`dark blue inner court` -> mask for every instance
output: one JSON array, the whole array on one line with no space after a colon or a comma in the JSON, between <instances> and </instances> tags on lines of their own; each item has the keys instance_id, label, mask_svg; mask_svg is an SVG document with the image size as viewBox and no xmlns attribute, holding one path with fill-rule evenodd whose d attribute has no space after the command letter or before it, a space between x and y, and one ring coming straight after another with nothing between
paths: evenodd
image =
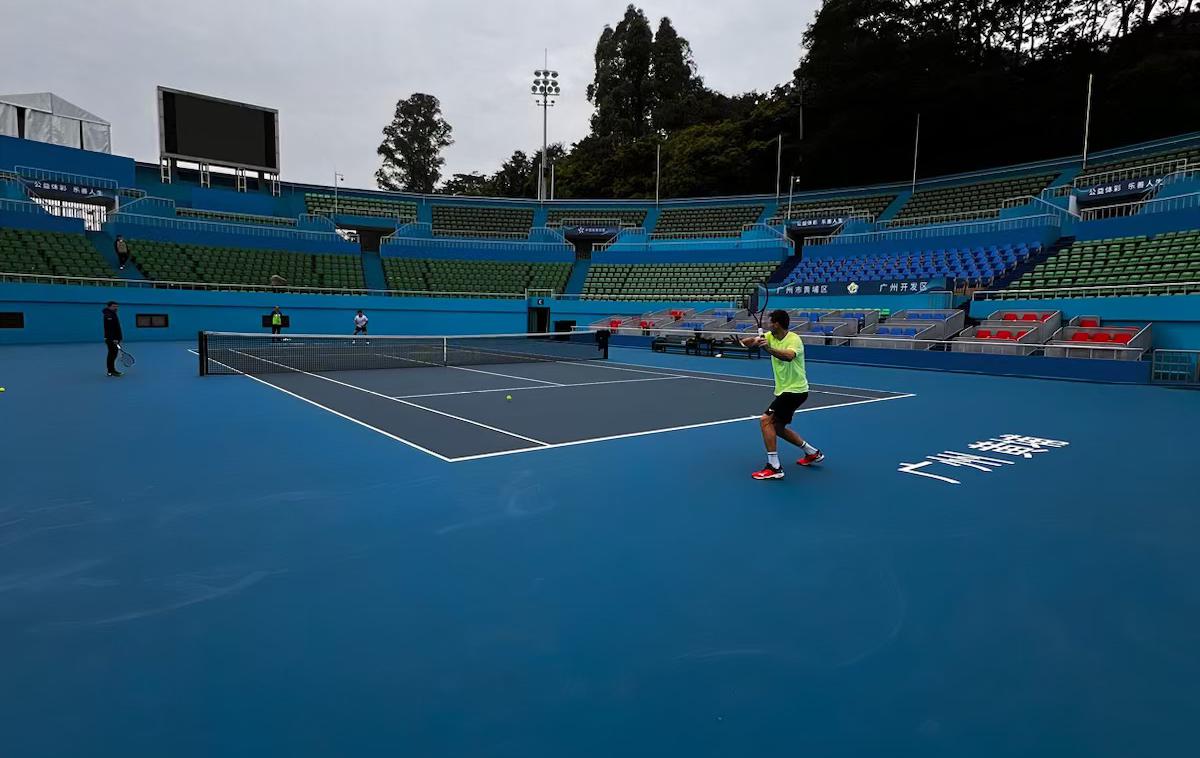
<instances>
[{"instance_id":1,"label":"dark blue inner court","mask_svg":"<svg viewBox=\"0 0 1200 758\"><path fill-rule=\"evenodd\" d=\"M98 374L103 345L0 347L0 448L4 485L0 492L0 732L4 756L411 756L1185 755L1200 708L1200 570L1194 466L1200 395L1151 386L1117 386L811 363L812 381L912 397L826 408L797 416L797 426L829 456L820 468L788 467L783 482L751 481L763 458L756 423L746 420L449 463L245 377L200 377L185 343L140 344L137 366L119 381ZM767 362L702 359L614 347L612 361L658 372L718 371L757 384L770 372ZM640 390L674 381L627 384L611 403L637 405ZM1006 434L1041 440L1007 447Z\"/></svg>"}]
</instances>

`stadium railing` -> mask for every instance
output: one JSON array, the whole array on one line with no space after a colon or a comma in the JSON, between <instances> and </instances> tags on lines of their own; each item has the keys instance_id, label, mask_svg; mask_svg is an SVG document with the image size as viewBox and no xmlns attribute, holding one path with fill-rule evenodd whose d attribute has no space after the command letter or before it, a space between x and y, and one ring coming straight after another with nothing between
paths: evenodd
<instances>
[{"instance_id":1,"label":"stadium railing","mask_svg":"<svg viewBox=\"0 0 1200 758\"><path fill-rule=\"evenodd\" d=\"M832 244L837 245L887 241L991 232L1040 227L1061 227L1061 220L1057 215L1045 214L1037 214L1007 219L989 220L915 228L886 229L877 231L807 237L805 245L815 245Z\"/></svg>"},{"instance_id":2,"label":"stadium railing","mask_svg":"<svg viewBox=\"0 0 1200 758\"><path fill-rule=\"evenodd\" d=\"M119 185L117 181L110 179L86 175L19 165L13 167L13 171L25 180L38 181L58 181L96 188L108 189L115 192Z\"/></svg>"},{"instance_id":3,"label":"stadium railing","mask_svg":"<svg viewBox=\"0 0 1200 758\"><path fill-rule=\"evenodd\" d=\"M972 299L981 301L1002 300L1040 300L1126 296L1165 295L1187 295L1200 293L1200 281L1141 284L1124 284L1030 288L995 290L977 290L972 295Z\"/></svg>"},{"instance_id":4,"label":"stadium railing","mask_svg":"<svg viewBox=\"0 0 1200 758\"><path fill-rule=\"evenodd\" d=\"M1082 221L1089 221L1145 214L1149 214L1190 209L1200 207L1200 191L1189 194L1095 207L1081 210L1080 217Z\"/></svg>"},{"instance_id":5,"label":"stadium railing","mask_svg":"<svg viewBox=\"0 0 1200 758\"><path fill-rule=\"evenodd\" d=\"M327 241L333 244L344 244L342 238L333 231L323 232L299 230L289 227L274 227L262 225L199 221L168 217L133 214L123 210L110 215L108 219L109 223L122 223L159 228L187 231L215 232L291 240ZM134 202L139 203L155 198L144 198Z\"/></svg>"},{"instance_id":6,"label":"stadium railing","mask_svg":"<svg viewBox=\"0 0 1200 758\"><path fill-rule=\"evenodd\" d=\"M0 272L0 282L6 283L86 285L133 289L239 292L260 292L304 294L375 296L396 297L448 297L506 299L526 299L526 292L497 293L493 292L465 292L312 287L285 285L276 286L251 284L127 279L113 278L82 277Z\"/></svg>"}]
</instances>

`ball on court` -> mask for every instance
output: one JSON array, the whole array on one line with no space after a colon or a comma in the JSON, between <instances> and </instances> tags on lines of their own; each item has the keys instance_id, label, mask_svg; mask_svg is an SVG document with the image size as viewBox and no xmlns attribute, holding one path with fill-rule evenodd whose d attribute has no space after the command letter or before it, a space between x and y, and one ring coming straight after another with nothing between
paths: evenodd
<instances>
[{"instance_id":1,"label":"ball on court","mask_svg":"<svg viewBox=\"0 0 1200 758\"><path fill-rule=\"evenodd\" d=\"M510 401L512 400L512 396L510 395L506 395L505 397L506 401Z\"/></svg>"},{"instance_id":2,"label":"ball on court","mask_svg":"<svg viewBox=\"0 0 1200 758\"><path fill-rule=\"evenodd\" d=\"M6 391L7 390L3 387L0 387L0 393L2 393Z\"/></svg>"}]
</instances>

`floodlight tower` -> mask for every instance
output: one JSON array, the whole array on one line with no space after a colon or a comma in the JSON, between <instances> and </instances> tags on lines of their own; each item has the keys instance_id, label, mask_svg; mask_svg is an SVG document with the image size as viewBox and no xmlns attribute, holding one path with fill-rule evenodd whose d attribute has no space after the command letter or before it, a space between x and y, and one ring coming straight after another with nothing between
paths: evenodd
<instances>
[{"instance_id":1,"label":"floodlight tower","mask_svg":"<svg viewBox=\"0 0 1200 758\"><path fill-rule=\"evenodd\" d=\"M548 123L548 108L553 107L561 91L558 80L559 72L544 68L535 71L531 91L536 106L541 107L543 111L543 141L538 180L538 198L540 202L546 200L545 181L545 168L547 161Z\"/></svg>"}]
</instances>

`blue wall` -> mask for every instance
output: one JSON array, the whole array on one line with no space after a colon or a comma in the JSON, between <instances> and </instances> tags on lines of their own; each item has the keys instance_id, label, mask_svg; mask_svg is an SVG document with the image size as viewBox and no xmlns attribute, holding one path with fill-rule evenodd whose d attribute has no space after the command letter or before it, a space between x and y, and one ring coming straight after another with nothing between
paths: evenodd
<instances>
[{"instance_id":1,"label":"blue wall","mask_svg":"<svg viewBox=\"0 0 1200 758\"><path fill-rule=\"evenodd\" d=\"M1197 228L1200 224L1200 208L1188 209L1077 223L1074 228L1074 234L1078 240L1086 240L1143 235L1153 235L1168 231Z\"/></svg>"},{"instance_id":2,"label":"blue wall","mask_svg":"<svg viewBox=\"0 0 1200 758\"><path fill-rule=\"evenodd\" d=\"M193 340L198 330L262 332L261 317L278 304L290 318L292 333L351 333L353 313L361 307L371 319L371 330L377 334L456 334L526 332L527 306L523 298L515 300L252 293L180 291L128 288L0 283L0 311L24 311L26 328L20 330L0 329L0 343L72 342L101 340L100 310L109 299L119 301L126 341L157 340ZM169 328L135 328L136 313L166 313L169 318Z\"/></svg>"},{"instance_id":3,"label":"blue wall","mask_svg":"<svg viewBox=\"0 0 1200 758\"><path fill-rule=\"evenodd\" d=\"M0 136L0 169L10 171L16 166L24 166L114 180L122 187L133 187L135 183L134 161L130 158L54 145L29 140Z\"/></svg>"},{"instance_id":4,"label":"blue wall","mask_svg":"<svg viewBox=\"0 0 1200 758\"><path fill-rule=\"evenodd\" d=\"M850 237L835 237L832 244L803 247L803 253L806 258L855 257L882 253L893 254L904 251L932 250L1012 244L1023 242L1029 244L1037 242L1047 246L1059 238L1059 226L1047 226L989 231L967 234L953 232L950 228L937 226L900 230L891 236L863 241L850 241L843 243L839 241ZM918 234L922 235L918 237L904 236ZM883 231L874 235L885 235Z\"/></svg>"},{"instance_id":5,"label":"blue wall","mask_svg":"<svg viewBox=\"0 0 1200 758\"><path fill-rule=\"evenodd\" d=\"M43 212L31 212L9 211L0 209L0 227L4 227L35 230L74 233L82 234L84 230L84 222L80 219L59 217Z\"/></svg>"},{"instance_id":6,"label":"blue wall","mask_svg":"<svg viewBox=\"0 0 1200 758\"><path fill-rule=\"evenodd\" d=\"M173 229L168 219L166 226L156 226L122 221L119 214L117 220L106 223L104 229L112 235L121 234L130 239L141 239L201 245L274 249L300 252L352 254L357 255L361 251L357 245L350 243L333 233L324 234L315 240L282 232L278 236L270 234L275 229L269 226L257 233L258 227L251 227L244 233L229 233L213 230ZM181 220L180 226L189 223Z\"/></svg>"},{"instance_id":7,"label":"blue wall","mask_svg":"<svg viewBox=\"0 0 1200 758\"><path fill-rule=\"evenodd\" d=\"M916 295L845 295L791 296L773 295L769 301L769 308L778 307L788 309L804 308L863 309L888 309L893 312L913 308L945 309L953 307L954 294L947 292L930 292Z\"/></svg>"}]
</instances>

